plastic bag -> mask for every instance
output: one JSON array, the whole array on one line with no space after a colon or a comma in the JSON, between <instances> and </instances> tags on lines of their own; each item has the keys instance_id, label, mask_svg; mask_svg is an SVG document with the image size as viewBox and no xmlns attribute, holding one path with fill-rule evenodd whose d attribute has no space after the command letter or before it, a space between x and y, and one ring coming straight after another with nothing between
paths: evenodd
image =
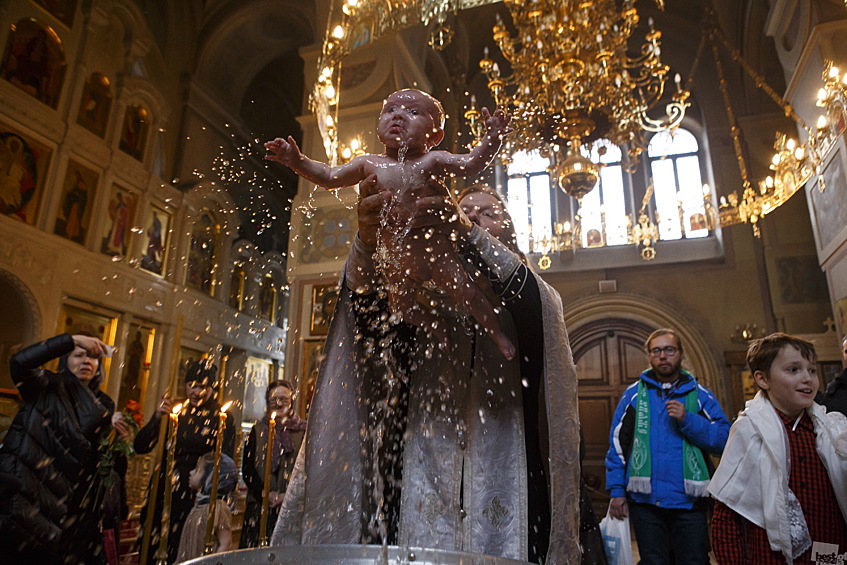
<instances>
[{"instance_id":1,"label":"plastic bag","mask_svg":"<svg viewBox=\"0 0 847 565\"><path fill-rule=\"evenodd\" d=\"M609 565L634 565L630 531L630 523L628 517L622 520L613 518L607 513L606 517L600 522L600 528L602 533Z\"/></svg>"}]
</instances>

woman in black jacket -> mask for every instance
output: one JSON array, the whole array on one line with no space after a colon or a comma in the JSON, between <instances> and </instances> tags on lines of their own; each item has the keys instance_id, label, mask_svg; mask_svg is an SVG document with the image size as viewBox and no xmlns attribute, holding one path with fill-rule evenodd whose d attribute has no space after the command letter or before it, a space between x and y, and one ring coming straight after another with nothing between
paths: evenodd
<instances>
[{"instance_id":1,"label":"woman in black jacket","mask_svg":"<svg viewBox=\"0 0 847 565\"><path fill-rule=\"evenodd\" d=\"M0 490L0 553L6 563L85 564L105 562L99 523L101 513L97 499L96 475L101 434L109 430L115 403L98 388L101 381L100 358L108 353L108 346L95 337L64 334L22 349L10 358L10 372L23 401L0 450L0 475L6 483ZM59 357L59 372L54 373L38 367ZM118 423L115 428L120 432L129 432L124 423Z\"/></svg>"}]
</instances>

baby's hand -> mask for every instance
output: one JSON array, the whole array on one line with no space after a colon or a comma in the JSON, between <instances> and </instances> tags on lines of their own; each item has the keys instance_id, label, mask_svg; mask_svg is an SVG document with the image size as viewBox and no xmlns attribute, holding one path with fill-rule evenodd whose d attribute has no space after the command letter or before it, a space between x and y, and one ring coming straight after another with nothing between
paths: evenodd
<instances>
[{"instance_id":1,"label":"baby's hand","mask_svg":"<svg viewBox=\"0 0 847 565\"><path fill-rule=\"evenodd\" d=\"M291 135L287 140L280 138L276 138L264 144L265 149L270 152L264 159L278 162L289 167L296 165L303 157L296 142Z\"/></svg>"},{"instance_id":2,"label":"baby's hand","mask_svg":"<svg viewBox=\"0 0 847 565\"><path fill-rule=\"evenodd\" d=\"M505 136L514 130L508 126L513 116L509 113L506 113L501 106L498 106L492 115L486 107L481 108L481 114L487 129L488 135L500 137Z\"/></svg>"}]
</instances>

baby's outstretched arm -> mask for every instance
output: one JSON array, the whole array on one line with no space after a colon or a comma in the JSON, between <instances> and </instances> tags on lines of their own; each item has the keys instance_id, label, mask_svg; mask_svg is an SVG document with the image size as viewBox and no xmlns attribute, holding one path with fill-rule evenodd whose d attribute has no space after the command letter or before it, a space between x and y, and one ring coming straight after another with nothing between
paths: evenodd
<instances>
[{"instance_id":1,"label":"baby's outstretched arm","mask_svg":"<svg viewBox=\"0 0 847 565\"><path fill-rule=\"evenodd\" d=\"M446 173L468 177L476 175L486 168L502 146L502 138L513 131L509 126L512 116L498 106L492 115L485 106L480 110L487 129L486 135L482 139L468 154L460 155L447 152L439 152L439 156L443 159L443 166Z\"/></svg>"},{"instance_id":2,"label":"baby's outstretched arm","mask_svg":"<svg viewBox=\"0 0 847 565\"><path fill-rule=\"evenodd\" d=\"M290 168L302 177L319 186L329 189L336 189L354 185L363 180L366 175L364 171L365 156L360 156L341 166L331 167L327 164L316 161L302 154L295 140L290 135L287 140L279 137L265 143L264 147L270 153L264 157L268 160L278 162Z\"/></svg>"}]
</instances>

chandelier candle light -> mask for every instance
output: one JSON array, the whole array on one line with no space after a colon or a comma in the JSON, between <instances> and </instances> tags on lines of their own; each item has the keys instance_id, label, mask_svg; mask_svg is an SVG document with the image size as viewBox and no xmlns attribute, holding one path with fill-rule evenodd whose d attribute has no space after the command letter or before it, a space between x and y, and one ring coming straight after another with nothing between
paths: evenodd
<instances>
[{"instance_id":1,"label":"chandelier candle light","mask_svg":"<svg viewBox=\"0 0 847 565\"><path fill-rule=\"evenodd\" d=\"M263 483L262 502L262 507L260 521L260 534L259 547L266 547L269 545L267 533L267 526L269 507L270 481L272 466L274 439L275 441L276 412L273 412L269 421L267 442Z\"/></svg>"},{"instance_id":2,"label":"chandelier candle light","mask_svg":"<svg viewBox=\"0 0 847 565\"><path fill-rule=\"evenodd\" d=\"M231 405L233 401L229 401L221 407L219 415L219 422L214 455L214 463L210 496L208 517L206 527L204 555L213 554L215 542L214 527L220 471L220 464L224 435L226 427L226 412Z\"/></svg>"},{"instance_id":3,"label":"chandelier candle light","mask_svg":"<svg viewBox=\"0 0 847 565\"><path fill-rule=\"evenodd\" d=\"M829 154L835 142L847 130L847 72L842 73L831 61L827 61L822 78L825 84L819 91L816 105L824 109L826 113L819 116L816 126L816 135L811 139L817 147L818 154L822 159ZM822 190L825 188L821 182L818 187Z\"/></svg>"}]
</instances>

